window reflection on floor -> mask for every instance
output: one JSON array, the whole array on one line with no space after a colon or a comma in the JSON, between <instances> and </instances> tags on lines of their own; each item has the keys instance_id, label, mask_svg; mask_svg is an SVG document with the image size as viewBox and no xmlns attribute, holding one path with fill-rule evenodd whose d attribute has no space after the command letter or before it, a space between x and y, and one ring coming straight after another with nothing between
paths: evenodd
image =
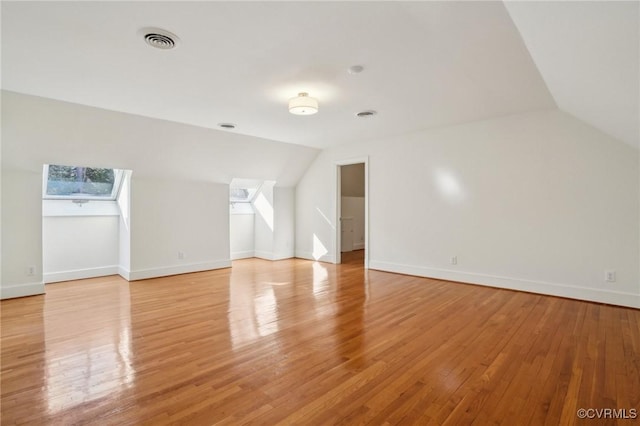
<instances>
[{"instance_id":1,"label":"window reflection on floor","mask_svg":"<svg viewBox=\"0 0 640 426\"><path fill-rule=\"evenodd\" d=\"M95 306L91 318L78 317L74 310L61 311L45 302L44 311L44 322L46 349L45 361L46 389L49 413L53 414L60 411L119 392L131 387L135 379L135 373L131 361L131 334L129 289L128 285L108 285L96 286ZM77 336L82 333L81 337L67 338L68 325L73 323L73 329L68 333ZM105 306L101 300L119 300L119 303ZM113 321L113 317L119 317L119 321ZM92 284L85 283L86 288ZM67 290L73 292L73 287Z\"/></svg>"},{"instance_id":2,"label":"window reflection on floor","mask_svg":"<svg viewBox=\"0 0 640 426\"><path fill-rule=\"evenodd\" d=\"M232 345L236 349L261 337L269 335L278 331L278 310L273 288L269 283L254 283L241 275L233 274L229 284L230 304L228 316Z\"/></svg>"}]
</instances>

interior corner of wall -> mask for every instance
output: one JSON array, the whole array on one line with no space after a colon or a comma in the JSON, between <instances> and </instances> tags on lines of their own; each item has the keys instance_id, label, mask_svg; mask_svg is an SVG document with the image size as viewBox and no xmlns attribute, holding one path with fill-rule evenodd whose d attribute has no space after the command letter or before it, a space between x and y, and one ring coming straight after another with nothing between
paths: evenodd
<instances>
[{"instance_id":1,"label":"interior corner of wall","mask_svg":"<svg viewBox=\"0 0 640 426\"><path fill-rule=\"evenodd\" d=\"M123 278L128 281L131 281L130 277L131 275L129 270L125 268L121 267L118 267L118 275L119 275Z\"/></svg>"}]
</instances>

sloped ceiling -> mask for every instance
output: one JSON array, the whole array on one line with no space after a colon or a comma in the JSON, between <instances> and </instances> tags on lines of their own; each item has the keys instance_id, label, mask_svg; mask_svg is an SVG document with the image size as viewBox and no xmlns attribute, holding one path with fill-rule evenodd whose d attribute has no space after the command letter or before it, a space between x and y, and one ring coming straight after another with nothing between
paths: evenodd
<instances>
[{"instance_id":1,"label":"sloped ceiling","mask_svg":"<svg viewBox=\"0 0 640 426\"><path fill-rule=\"evenodd\" d=\"M321 2L4 2L2 6L2 87L6 90L214 129L222 122L236 123L235 133L318 148L499 116L558 107L626 143L638 147L638 2L623 2ZM181 46L171 51L156 50L145 45L138 31L150 25L166 29L181 37ZM320 113L307 117L292 116L287 110L287 100L303 90L320 99ZM369 109L379 111L377 116L367 119L355 118L355 112ZM364 65L364 71L356 75L347 74L349 65Z\"/></svg>"},{"instance_id":2,"label":"sloped ceiling","mask_svg":"<svg viewBox=\"0 0 640 426\"><path fill-rule=\"evenodd\" d=\"M2 85L7 90L211 128L222 122L235 122L237 133L320 148L351 141L388 136L440 126L541 109L556 108L549 93L502 2L2 2ZM175 50L163 51L147 47L138 32L151 25L171 31L181 37L181 45ZM288 113L287 100L303 90L320 100L320 113L303 118ZM378 116L367 119L355 118L357 112L370 109L378 111ZM364 72L351 76L346 69L355 64L364 66Z\"/></svg>"},{"instance_id":3,"label":"sloped ceiling","mask_svg":"<svg viewBox=\"0 0 640 426\"><path fill-rule=\"evenodd\" d=\"M635 147L640 146L640 59L639 52L640 34L639 30L640 10L638 2L507 2L506 6L558 107L604 132Z\"/></svg>"}]
</instances>

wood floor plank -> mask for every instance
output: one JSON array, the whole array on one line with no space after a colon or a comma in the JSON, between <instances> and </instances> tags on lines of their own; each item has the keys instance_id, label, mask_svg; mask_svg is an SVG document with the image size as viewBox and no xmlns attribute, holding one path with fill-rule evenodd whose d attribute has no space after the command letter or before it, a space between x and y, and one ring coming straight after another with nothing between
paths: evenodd
<instances>
[{"instance_id":1,"label":"wood floor plank","mask_svg":"<svg viewBox=\"0 0 640 426\"><path fill-rule=\"evenodd\" d=\"M128 283L116 276L46 285L47 295L1 301L1 345L0 420L3 425L36 424L199 424L424 425L461 424L552 425L631 424L629 419L579 419L576 413L579 408L640 410L640 310L374 271L362 269L362 252L344 254L342 266L293 259L276 262L248 259L234 262L233 268Z\"/></svg>"}]
</instances>

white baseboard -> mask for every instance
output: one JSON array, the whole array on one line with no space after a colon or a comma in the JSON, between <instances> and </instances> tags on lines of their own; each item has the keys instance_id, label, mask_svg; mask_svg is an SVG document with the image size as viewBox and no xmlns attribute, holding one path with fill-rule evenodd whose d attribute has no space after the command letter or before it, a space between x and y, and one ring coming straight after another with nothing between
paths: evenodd
<instances>
[{"instance_id":1,"label":"white baseboard","mask_svg":"<svg viewBox=\"0 0 640 426\"><path fill-rule=\"evenodd\" d=\"M221 261L216 261L178 265L167 267L154 268L131 271L129 271L129 280L132 281L151 278L197 272L231 267L231 260L219 260Z\"/></svg>"},{"instance_id":2,"label":"white baseboard","mask_svg":"<svg viewBox=\"0 0 640 426\"><path fill-rule=\"evenodd\" d=\"M44 294L45 292L45 287L44 282L35 282L31 283L8 285L3 285L0 289L0 299L7 299L14 298L37 295Z\"/></svg>"},{"instance_id":3,"label":"white baseboard","mask_svg":"<svg viewBox=\"0 0 640 426\"><path fill-rule=\"evenodd\" d=\"M276 253L264 251L255 251L254 253L254 257L266 260L276 261L280 260L289 259L295 257L293 253Z\"/></svg>"},{"instance_id":4,"label":"white baseboard","mask_svg":"<svg viewBox=\"0 0 640 426\"><path fill-rule=\"evenodd\" d=\"M236 260L248 258L251 258L255 256L253 250L249 251L232 252L231 255L231 260Z\"/></svg>"},{"instance_id":5,"label":"white baseboard","mask_svg":"<svg viewBox=\"0 0 640 426\"><path fill-rule=\"evenodd\" d=\"M272 257L273 256L271 252L257 250L255 251L254 252L254 257L266 260L273 260Z\"/></svg>"},{"instance_id":6,"label":"white baseboard","mask_svg":"<svg viewBox=\"0 0 640 426\"><path fill-rule=\"evenodd\" d=\"M43 274L43 279L45 283L52 283L73 280L84 279L119 274L119 269L117 265L109 266L65 271L46 273Z\"/></svg>"},{"instance_id":7,"label":"white baseboard","mask_svg":"<svg viewBox=\"0 0 640 426\"><path fill-rule=\"evenodd\" d=\"M353 246L353 250L360 250L365 249L365 243L363 242L359 243L354 243Z\"/></svg>"},{"instance_id":8,"label":"white baseboard","mask_svg":"<svg viewBox=\"0 0 640 426\"><path fill-rule=\"evenodd\" d=\"M277 261L282 260L291 259L295 257L293 253L275 253L272 260Z\"/></svg>"},{"instance_id":9,"label":"white baseboard","mask_svg":"<svg viewBox=\"0 0 640 426\"><path fill-rule=\"evenodd\" d=\"M130 271L120 266L118 268L118 274L122 277L128 281L130 281Z\"/></svg>"},{"instance_id":10,"label":"white baseboard","mask_svg":"<svg viewBox=\"0 0 640 426\"><path fill-rule=\"evenodd\" d=\"M398 264L381 261L369 260L369 268L383 271L459 282L542 294L616 305L640 309L640 295L636 294L583 287L565 284L552 283L489 275L408 265Z\"/></svg>"},{"instance_id":11,"label":"white baseboard","mask_svg":"<svg viewBox=\"0 0 640 426\"><path fill-rule=\"evenodd\" d=\"M307 260L323 262L332 263L336 264L336 258L327 254L322 256L317 259L315 258L311 252L300 251L296 251L294 257Z\"/></svg>"}]
</instances>

